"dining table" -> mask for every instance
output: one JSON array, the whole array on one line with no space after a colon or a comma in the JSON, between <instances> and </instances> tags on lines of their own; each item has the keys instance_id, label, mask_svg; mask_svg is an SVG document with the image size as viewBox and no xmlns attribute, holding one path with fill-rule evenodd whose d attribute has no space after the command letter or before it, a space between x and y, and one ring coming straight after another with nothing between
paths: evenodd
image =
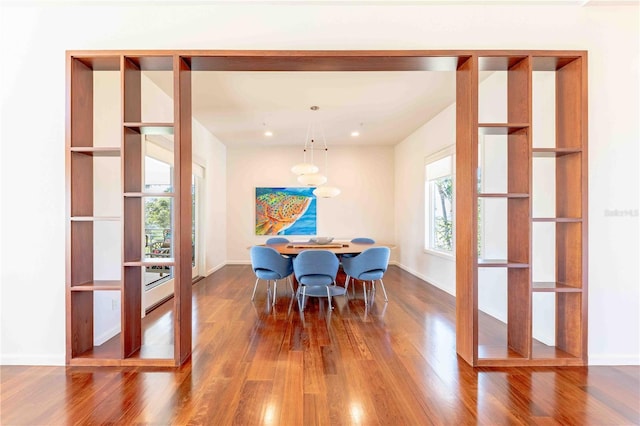
<instances>
[{"instance_id":1,"label":"dining table","mask_svg":"<svg viewBox=\"0 0 640 426\"><path fill-rule=\"evenodd\" d=\"M390 249L395 248L393 244L378 243L368 244L354 243L350 241L333 241L329 243L317 243L306 241L292 241L292 242L269 244L270 245L262 244L265 246L271 247L278 251L280 254L290 256L295 256L303 251L312 249L317 250L327 250L332 252L337 255L356 255L361 253L367 249L374 247L389 247Z\"/></svg>"}]
</instances>

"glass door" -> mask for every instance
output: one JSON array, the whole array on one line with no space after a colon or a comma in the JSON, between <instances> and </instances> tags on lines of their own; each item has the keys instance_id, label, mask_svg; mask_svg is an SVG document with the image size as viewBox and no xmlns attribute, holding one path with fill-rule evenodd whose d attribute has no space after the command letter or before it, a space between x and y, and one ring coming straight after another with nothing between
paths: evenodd
<instances>
[{"instance_id":1,"label":"glass door","mask_svg":"<svg viewBox=\"0 0 640 426\"><path fill-rule=\"evenodd\" d=\"M174 257L173 227L174 218L173 197L163 197L161 193L169 193L173 191L173 178L174 174L173 159L173 143L166 138L148 137L145 146L144 169L144 192L155 196L144 197L144 233L145 257ZM166 266L155 266L144 268L144 288L143 292L144 310L159 304L173 294L173 286L174 268ZM192 227L191 231L192 247L192 279L201 274L200 269L200 247L201 187L205 169L195 163L191 166L193 170L191 191L192 195Z\"/></svg>"},{"instance_id":2,"label":"glass door","mask_svg":"<svg viewBox=\"0 0 640 426\"><path fill-rule=\"evenodd\" d=\"M197 163L192 163L192 278L205 275L203 268L204 262L202 257L204 253L204 245L200 242L204 241L203 234L202 218L204 217L203 210L204 206L203 202L204 198L203 194L204 190L204 179L205 169Z\"/></svg>"},{"instance_id":3,"label":"glass door","mask_svg":"<svg viewBox=\"0 0 640 426\"><path fill-rule=\"evenodd\" d=\"M173 242L172 238L173 218L172 197L144 197L144 229L145 257L156 258L173 257ZM172 191L172 183L173 169L172 165L146 154L145 159L145 192L159 194ZM149 289L162 284L173 278L173 268L166 266L154 266L145 268L144 277L145 290Z\"/></svg>"}]
</instances>

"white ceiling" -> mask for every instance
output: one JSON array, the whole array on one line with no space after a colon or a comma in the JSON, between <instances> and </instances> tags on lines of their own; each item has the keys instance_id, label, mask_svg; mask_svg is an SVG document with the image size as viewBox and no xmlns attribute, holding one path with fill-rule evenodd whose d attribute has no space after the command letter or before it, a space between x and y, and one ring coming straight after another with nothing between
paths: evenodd
<instances>
[{"instance_id":1,"label":"white ceiling","mask_svg":"<svg viewBox=\"0 0 640 426\"><path fill-rule=\"evenodd\" d=\"M455 98L455 72L415 71L395 72L192 72L192 107L194 117L228 147L304 144L310 123L317 123L315 127L323 129L328 146L345 145L395 145L453 102ZM170 73L149 72L148 76L167 93L172 93ZM356 129L361 135L356 138L349 135ZM273 137L264 136L265 130L272 130ZM315 112L309 110L313 104L321 108ZM321 142L321 137L316 133L316 141Z\"/></svg>"},{"instance_id":2,"label":"white ceiling","mask_svg":"<svg viewBox=\"0 0 640 426\"><path fill-rule=\"evenodd\" d=\"M147 4L160 5L168 5L177 4L181 6L223 5L232 3L261 4L288 4L292 5L309 4L358 5L370 5L391 4L395 6L404 6L427 5L437 6L464 5L545 5L574 6L623 5L634 4L639 0L188 0L122 0L118 3L132 5L143 5ZM63 5L67 4L76 5L101 5L101 3L110 3L103 0L1 0L8 5L27 5L50 4Z\"/></svg>"},{"instance_id":3,"label":"white ceiling","mask_svg":"<svg viewBox=\"0 0 640 426\"><path fill-rule=\"evenodd\" d=\"M192 72L192 105L194 117L228 147L289 145L304 144L308 126L311 121L321 122L328 145L395 145L455 101L455 73L434 71L376 72L201 72ZM372 0L237 0L245 3L286 4L310 3L351 4L437 5L506 4L516 6L528 5L591 6L621 4L633 4L636 0L410 0L402 1ZM172 94L171 73L148 72L149 77L168 94ZM224 4L230 0L194 0L192 4ZM361 132L357 139L349 136L354 129ZM271 137L264 137L264 130L270 130L275 134ZM309 108L314 104L321 108L313 114ZM143 4L152 0L138 0ZM162 0L169 4L174 0Z\"/></svg>"}]
</instances>

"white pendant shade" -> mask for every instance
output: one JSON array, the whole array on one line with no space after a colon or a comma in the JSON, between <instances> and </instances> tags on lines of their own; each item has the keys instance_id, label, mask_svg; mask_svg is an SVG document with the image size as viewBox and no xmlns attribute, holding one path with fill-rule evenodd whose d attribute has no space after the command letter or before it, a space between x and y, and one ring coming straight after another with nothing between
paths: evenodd
<instances>
[{"instance_id":1,"label":"white pendant shade","mask_svg":"<svg viewBox=\"0 0 640 426\"><path fill-rule=\"evenodd\" d=\"M329 198L334 197L340 194L340 189L330 186L320 186L313 191L313 193L316 197L325 198Z\"/></svg>"},{"instance_id":2,"label":"white pendant shade","mask_svg":"<svg viewBox=\"0 0 640 426\"><path fill-rule=\"evenodd\" d=\"M294 165L291 169L292 172L297 175L301 175L314 174L318 172L319 168L313 164L309 163L301 163Z\"/></svg>"},{"instance_id":3,"label":"white pendant shade","mask_svg":"<svg viewBox=\"0 0 640 426\"><path fill-rule=\"evenodd\" d=\"M298 182L304 185L311 186L318 186L324 184L327 180L326 176L316 173L310 174L304 174L297 177Z\"/></svg>"}]
</instances>

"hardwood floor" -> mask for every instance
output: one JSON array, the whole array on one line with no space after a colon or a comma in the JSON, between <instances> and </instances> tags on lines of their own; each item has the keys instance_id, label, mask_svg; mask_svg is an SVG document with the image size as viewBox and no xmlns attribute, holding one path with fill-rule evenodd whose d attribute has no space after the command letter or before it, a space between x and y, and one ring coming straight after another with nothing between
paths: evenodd
<instances>
[{"instance_id":1,"label":"hardwood floor","mask_svg":"<svg viewBox=\"0 0 640 426\"><path fill-rule=\"evenodd\" d=\"M227 266L194 285L194 348L191 360L180 369L161 368L1 367L1 425L113 424L308 425L322 424L409 425L470 424L619 425L640 424L640 367L594 367L473 369L455 355L455 299L394 266L384 277L390 303L384 304L380 288L372 309L365 311L359 283L357 299L334 298L335 311L328 313L326 300L310 298L303 314L288 296L285 283L280 283L276 306L272 309L266 304L265 283L259 284L255 302L249 301L255 279L249 266ZM145 318L145 342L156 340L165 345L171 321L170 302Z\"/></svg>"}]
</instances>

